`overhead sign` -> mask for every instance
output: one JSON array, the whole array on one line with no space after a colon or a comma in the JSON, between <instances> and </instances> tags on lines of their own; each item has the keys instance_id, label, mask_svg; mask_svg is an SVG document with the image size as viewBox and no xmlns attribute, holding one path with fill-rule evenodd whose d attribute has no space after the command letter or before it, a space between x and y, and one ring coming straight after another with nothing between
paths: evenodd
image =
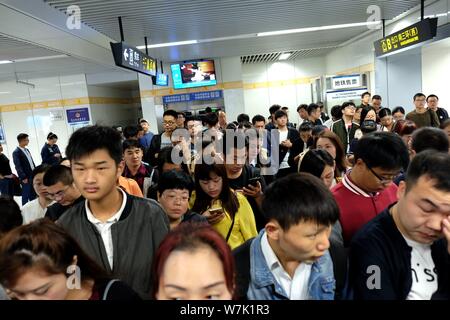
<instances>
[{"instance_id":1,"label":"overhead sign","mask_svg":"<svg viewBox=\"0 0 450 320\"><path fill-rule=\"evenodd\" d=\"M415 45L429 40L436 36L437 28L437 18L428 18L419 22L374 42L375 50L377 57L392 53L405 48L411 47Z\"/></svg>"},{"instance_id":2,"label":"overhead sign","mask_svg":"<svg viewBox=\"0 0 450 320\"><path fill-rule=\"evenodd\" d=\"M156 60L147 55L136 48L128 45L122 42L118 43L111 43L111 47L116 65L125 68L148 75L152 76L156 76Z\"/></svg>"},{"instance_id":3,"label":"overhead sign","mask_svg":"<svg viewBox=\"0 0 450 320\"><path fill-rule=\"evenodd\" d=\"M332 77L331 82L332 80L332 89L336 90L360 87L361 85L361 76L358 74L354 75L349 75Z\"/></svg>"},{"instance_id":4,"label":"overhead sign","mask_svg":"<svg viewBox=\"0 0 450 320\"><path fill-rule=\"evenodd\" d=\"M164 104L171 103L176 103L192 101L197 100L211 100L218 99L222 98L222 90L217 90L213 91L196 92L192 93L182 94L163 96L163 102Z\"/></svg>"}]
</instances>

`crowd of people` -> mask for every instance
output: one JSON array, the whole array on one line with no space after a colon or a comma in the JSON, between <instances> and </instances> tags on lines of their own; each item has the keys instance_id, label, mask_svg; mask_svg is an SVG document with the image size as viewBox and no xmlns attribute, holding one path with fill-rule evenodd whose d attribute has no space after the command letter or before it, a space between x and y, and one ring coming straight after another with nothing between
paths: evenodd
<instances>
[{"instance_id":1,"label":"crowd of people","mask_svg":"<svg viewBox=\"0 0 450 320\"><path fill-rule=\"evenodd\" d=\"M349 101L330 109L330 119L321 103L301 104L297 109L300 123L290 122L288 108L274 105L269 108L270 116L240 114L234 122L228 122L224 111L208 112L200 119L170 109L163 113L164 132L152 134L146 120L140 120L138 125L125 127L87 126L71 134L63 159L54 133L49 133L41 154L43 163L36 166L27 147L28 134L18 134L18 148L12 153L17 176L13 174L7 158L0 150L0 295L5 299L114 300L163 299L335 300L352 299L429 300L450 298L450 121L437 96L418 93L413 97L414 110L406 114L404 107L382 107L382 97L365 92L361 97L361 106ZM20 183L22 195L22 209L12 198L14 185Z\"/></svg>"}]
</instances>

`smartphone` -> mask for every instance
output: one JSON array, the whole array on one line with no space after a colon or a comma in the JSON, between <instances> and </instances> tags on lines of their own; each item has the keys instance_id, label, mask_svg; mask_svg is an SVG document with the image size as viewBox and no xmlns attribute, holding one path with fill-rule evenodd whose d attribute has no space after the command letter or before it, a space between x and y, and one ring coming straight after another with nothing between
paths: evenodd
<instances>
[{"instance_id":1,"label":"smartphone","mask_svg":"<svg viewBox=\"0 0 450 320\"><path fill-rule=\"evenodd\" d=\"M207 211L209 211L211 215L217 215L222 213L223 212L223 208L221 207L217 208L212 208Z\"/></svg>"},{"instance_id":2,"label":"smartphone","mask_svg":"<svg viewBox=\"0 0 450 320\"><path fill-rule=\"evenodd\" d=\"M256 187L257 186L257 182L260 182L261 184L261 177L259 176L257 177L255 177L248 179L248 185L251 185Z\"/></svg>"}]
</instances>

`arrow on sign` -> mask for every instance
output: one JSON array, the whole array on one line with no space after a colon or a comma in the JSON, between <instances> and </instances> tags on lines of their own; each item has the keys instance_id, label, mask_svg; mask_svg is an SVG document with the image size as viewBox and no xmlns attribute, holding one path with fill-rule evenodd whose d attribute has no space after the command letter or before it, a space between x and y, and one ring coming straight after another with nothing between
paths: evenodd
<instances>
[{"instance_id":1,"label":"arrow on sign","mask_svg":"<svg viewBox=\"0 0 450 320\"><path fill-rule=\"evenodd\" d=\"M129 55L127 51L129 50L125 49L123 54L126 62L127 60L128 62L128 57Z\"/></svg>"}]
</instances>

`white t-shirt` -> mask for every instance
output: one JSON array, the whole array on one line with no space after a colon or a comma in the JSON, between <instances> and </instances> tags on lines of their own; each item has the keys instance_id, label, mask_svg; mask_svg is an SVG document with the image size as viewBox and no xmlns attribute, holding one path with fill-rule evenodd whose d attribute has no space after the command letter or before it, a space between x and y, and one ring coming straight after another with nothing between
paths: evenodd
<instances>
[{"instance_id":1,"label":"white t-shirt","mask_svg":"<svg viewBox=\"0 0 450 320\"><path fill-rule=\"evenodd\" d=\"M47 210L47 206L46 208L42 208L39 203L39 199L37 198L33 200L28 202L22 207L21 211L23 218L23 224L27 224L33 221L44 217ZM54 203L52 201L52 203L50 205Z\"/></svg>"},{"instance_id":2,"label":"white t-shirt","mask_svg":"<svg viewBox=\"0 0 450 320\"><path fill-rule=\"evenodd\" d=\"M90 209L88 204L88 200L85 201L85 207L87 215L88 220L93 224L94 224L100 234L102 238L107 255L109 264L110 264L111 270L113 270L113 243L111 229L112 225L117 222L120 218L123 211L125 207L127 199L126 193L122 189L118 188L122 193L123 197L121 206L118 212L115 214L105 222L98 220L92 213Z\"/></svg>"},{"instance_id":3,"label":"white t-shirt","mask_svg":"<svg viewBox=\"0 0 450 320\"><path fill-rule=\"evenodd\" d=\"M265 232L261 239L261 248L266 262L275 279L287 294L290 300L309 300L308 285L311 272L311 264L300 263L296 269L292 279L284 269L270 245L267 238L267 234Z\"/></svg>"},{"instance_id":4,"label":"white t-shirt","mask_svg":"<svg viewBox=\"0 0 450 320\"><path fill-rule=\"evenodd\" d=\"M280 169L290 168L289 167L288 160L290 152L288 151L280 164L279 170ZM287 140L289 130L283 131L278 130L279 132L279 142L281 145L281 142Z\"/></svg>"},{"instance_id":5,"label":"white t-shirt","mask_svg":"<svg viewBox=\"0 0 450 320\"><path fill-rule=\"evenodd\" d=\"M406 299L409 300L430 300L432 296L438 289L438 279L435 270L435 265L431 253L431 246L426 244L422 244L404 237L405 240L410 247L412 247L411 256L412 285L409 293Z\"/></svg>"}]
</instances>

